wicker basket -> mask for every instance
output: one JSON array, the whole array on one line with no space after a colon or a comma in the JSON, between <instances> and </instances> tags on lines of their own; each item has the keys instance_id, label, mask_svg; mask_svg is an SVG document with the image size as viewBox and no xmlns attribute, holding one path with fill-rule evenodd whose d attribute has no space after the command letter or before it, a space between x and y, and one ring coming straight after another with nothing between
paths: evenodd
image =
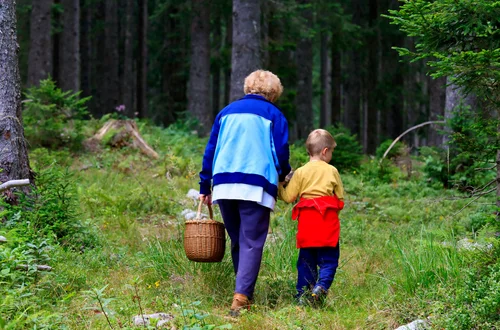
<instances>
[{"instance_id":1,"label":"wicker basket","mask_svg":"<svg viewBox=\"0 0 500 330\"><path fill-rule=\"evenodd\" d=\"M225 250L225 228L223 223L218 221L213 220L213 214L211 206L208 205L210 220L201 220L201 213L202 201L200 201L197 216L195 220L186 221L185 225L184 240L184 248L187 258L192 261L201 262L220 262L223 258Z\"/></svg>"}]
</instances>

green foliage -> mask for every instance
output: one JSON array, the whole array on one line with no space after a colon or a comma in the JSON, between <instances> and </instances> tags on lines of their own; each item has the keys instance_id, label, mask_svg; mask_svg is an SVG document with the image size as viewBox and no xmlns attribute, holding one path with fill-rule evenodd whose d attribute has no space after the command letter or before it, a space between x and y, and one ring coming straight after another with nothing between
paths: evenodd
<instances>
[{"instance_id":1,"label":"green foliage","mask_svg":"<svg viewBox=\"0 0 500 330\"><path fill-rule=\"evenodd\" d=\"M443 149L431 147L421 147L420 150L421 157L424 161L424 165L423 170L430 183L440 183L447 188L455 188L461 191L472 193L480 189L484 188L493 181L495 177L495 173L492 168L486 169L489 165L478 159L480 152L476 154L469 151L464 151L457 153ZM460 148L455 149L460 151Z\"/></svg>"},{"instance_id":2,"label":"green foliage","mask_svg":"<svg viewBox=\"0 0 500 330\"><path fill-rule=\"evenodd\" d=\"M466 92L472 92L482 98L488 99L499 107L500 53L500 39L498 35L498 25L500 21L500 2L489 0L472 1L466 0L441 0L437 1L423 0L403 0L399 10L390 10L388 18L409 36L416 37L415 50L396 48L401 55L409 55L413 60L428 59L428 65L434 69L433 77L448 76L456 85L465 87Z\"/></svg>"},{"instance_id":3,"label":"green foliage","mask_svg":"<svg viewBox=\"0 0 500 330\"><path fill-rule=\"evenodd\" d=\"M53 149L64 147L75 149L79 148L84 137L82 133L84 123L81 121L88 115L86 104L90 99L90 97L80 98L80 92L74 92L70 91L64 92L59 88L57 88L54 81L50 79L40 81L40 87L31 87L25 94L23 117L25 132L25 136L31 147L45 147Z\"/></svg>"},{"instance_id":4,"label":"green foliage","mask_svg":"<svg viewBox=\"0 0 500 330\"><path fill-rule=\"evenodd\" d=\"M399 141L394 145L386 156L387 159L395 158L396 157L401 156L403 155L405 151L405 147L406 147L404 143L400 141ZM393 142L393 140L389 139L390 140L386 140L379 145L376 150L376 158L381 159L386 151Z\"/></svg>"},{"instance_id":5,"label":"green foliage","mask_svg":"<svg viewBox=\"0 0 500 330\"><path fill-rule=\"evenodd\" d=\"M460 276L461 269L465 266L464 258L459 253L456 247L443 245L435 239L431 233L425 233L425 227L419 237L415 237L410 240L399 241L396 237L394 246L395 252L398 256L397 261L399 265L400 276L396 282L406 291L411 294L417 291L446 284L453 284L449 282Z\"/></svg>"},{"instance_id":6,"label":"green foliage","mask_svg":"<svg viewBox=\"0 0 500 330\"><path fill-rule=\"evenodd\" d=\"M451 306L462 298L457 290L467 268L472 265L477 269L475 281L488 279L485 266L495 264L498 257L483 253L470 257L455 247L455 241L463 237L490 236L492 213L489 207L471 205L465 212L455 213L468 202L451 198L453 192L436 185L428 186L417 174L410 180L401 180L404 174L392 165L387 171L394 171L379 179L379 161L374 159L351 171L344 171L342 177L346 191L346 207L340 214L342 230L340 264L324 309L299 308L293 304L298 249L295 245L297 222L291 220L292 205L278 201L271 217L271 230L267 240L251 313L244 313L236 322L225 317L230 306L235 280L230 255L230 242L227 238L226 254L222 263L195 263L187 260L183 249L184 209L195 209L197 204L185 196L188 189L197 187L199 167L206 141L191 133L188 127L159 128L138 120L141 134L160 155L158 160L149 159L132 150L111 150L98 154L81 154L75 157L66 151L33 150L30 155L33 167L39 174L40 191L36 190L28 210L4 209L0 235L7 237L9 243L0 245L0 316L7 328L86 329L132 328L132 316L162 311L174 314L171 324L179 328L228 328L229 324L240 329L332 328L341 329L367 328L374 329L392 328L413 316L426 317L433 310L433 320L451 320ZM81 251L77 242L66 242L63 229L75 227L61 224L89 218L99 231L95 233L92 225L86 227L100 243L95 249ZM299 166L309 159L302 143L291 146L291 163ZM475 307L492 309L495 305L476 298L463 312L477 320ZM36 272L34 264L46 263L55 268L51 273ZM74 206L65 208L47 190L58 191L61 199ZM28 271L14 270L18 264L29 264ZM458 322L454 320L441 326L448 329ZM222 219L216 205L214 219ZM47 184L50 178L59 184ZM483 320L471 324L488 324ZM82 233L76 228L75 238ZM68 168L83 169L72 172ZM399 310L410 311L399 315Z\"/></svg>"},{"instance_id":7,"label":"green foliage","mask_svg":"<svg viewBox=\"0 0 500 330\"><path fill-rule=\"evenodd\" d=\"M33 156L35 166L33 170L37 171L36 186L29 195L21 194L19 205L4 205L5 209L3 214L6 219L6 226L26 229L24 237L28 241L41 237L46 237L54 240L60 244L74 249L81 250L94 247L97 242L95 234L86 224L80 220L77 208L77 199L73 177L73 173L67 168L60 167L53 159L48 163L44 163L44 160L49 160L48 151L40 148ZM38 162L36 155L39 155Z\"/></svg>"},{"instance_id":8,"label":"green foliage","mask_svg":"<svg viewBox=\"0 0 500 330\"><path fill-rule=\"evenodd\" d=\"M340 124L339 125L331 126L326 128L333 136L337 144L331 162L340 172L358 168L360 165L361 160L363 156L362 147L357 140L356 135L352 135L349 130L349 129Z\"/></svg>"},{"instance_id":9,"label":"green foliage","mask_svg":"<svg viewBox=\"0 0 500 330\"><path fill-rule=\"evenodd\" d=\"M306 164L309 160L309 156L306 149L304 144L302 140L298 142L290 145L290 161L289 161L292 168L292 169L296 169Z\"/></svg>"},{"instance_id":10,"label":"green foliage","mask_svg":"<svg viewBox=\"0 0 500 330\"><path fill-rule=\"evenodd\" d=\"M449 170L449 166L446 155L445 150L437 148L429 147L421 147L420 150L421 157L424 159L424 165L423 170L426 176L430 182L435 183L441 183L444 187L448 187L448 183L450 178Z\"/></svg>"},{"instance_id":11,"label":"green foliage","mask_svg":"<svg viewBox=\"0 0 500 330\"><path fill-rule=\"evenodd\" d=\"M478 268L468 269L466 273L466 277L457 291L456 295L452 295L447 304L436 304L435 309L439 318L435 322L437 327L449 329L497 329L500 325L500 315L498 311L500 308L500 275L500 264L498 260L492 264ZM499 248L497 243L496 249Z\"/></svg>"},{"instance_id":12,"label":"green foliage","mask_svg":"<svg viewBox=\"0 0 500 330\"><path fill-rule=\"evenodd\" d=\"M206 320L211 314L204 312L200 309L201 301L195 301L186 305L181 302L178 306L181 312L183 322L182 327L183 330L197 330L228 329L232 329L232 325L230 323L218 326L214 324L209 324Z\"/></svg>"},{"instance_id":13,"label":"green foliage","mask_svg":"<svg viewBox=\"0 0 500 330\"><path fill-rule=\"evenodd\" d=\"M416 37L415 50L396 48L401 55L410 56L413 61L425 59L431 68L433 78L447 76L450 81L463 89L464 94L473 93L481 102L482 112L473 113L461 106L457 107L455 116L450 122L452 129L449 159L449 171L458 186L464 187L484 184L477 177L474 167L479 167L478 162L493 162L500 145L498 133L500 108L500 40L498 30L500 22L500 2L488 0L471 1L467 0L403 0L399 10L390 10L390 15L386 16L404 32L409 36ZM433 177L443 179L443 170L433 161L429 161L429 171Z\"/></svg>"},{"instance_id":14,"label":"green foliage","mask_svg":"<svg viewBox=\"0 0 500 330\"><path fill-rule=\"evenodd\" d=\"M474 162L481 162L494 164L497 152L500 148L500 136L497 132L497 121L492 119L487 115L478 111L474 111L469 108L460 106L462 107L455 108L454 114L449 123L452 130L449 143L454 153L462 155L470 159Z\"/></svg>"}]
</instances>

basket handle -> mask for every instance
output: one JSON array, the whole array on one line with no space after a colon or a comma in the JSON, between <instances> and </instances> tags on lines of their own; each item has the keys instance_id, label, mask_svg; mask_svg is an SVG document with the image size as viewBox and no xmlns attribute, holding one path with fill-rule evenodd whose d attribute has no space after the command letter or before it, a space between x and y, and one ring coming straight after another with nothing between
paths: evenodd
<instances>
[{"instance_id":1,"label":"basket handle","mask_svg":"<svg viewBox=\"0 0 500 330\"><path fill-rule=\"evenodd\" d=\"M201 211L203 203L203 200L200 200L199 207L198 205L197 217L195 218L200 219L201 219ZM207 204L207 205L209 212L210 219L213 220L213 212L211 204Z\"/></svg>"}]
</instances>

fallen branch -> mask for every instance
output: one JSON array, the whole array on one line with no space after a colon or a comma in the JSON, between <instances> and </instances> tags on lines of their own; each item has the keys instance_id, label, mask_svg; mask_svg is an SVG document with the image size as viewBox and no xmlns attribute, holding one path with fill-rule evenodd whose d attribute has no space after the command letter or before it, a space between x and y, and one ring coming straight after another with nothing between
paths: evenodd
<instances>
[{"instance_id":1,"label":"fallen branch","mask_svg":"<svg viewBox=\"0 0 500 330\"><path fill-rule=\"evenodd\" d=\"M36 265L36 269L39 271L48 271L48 272L52 271L52 267L51 267L47 265ZM18 270L27 270L29 269L29 265L23 264L19 264L21 265L17 265L16 268Z\"/></svg>"},{"instance_id":2,"label":"fallen branch","mask_svg":"<svg viewBox=\"0 0 500 330\"><path fill-rule=\"evenodd\" d=\"M481 197L490 193L496 190L496 188L494 188L480 194L478 194L474 195L475 198L469 202L467 204L454 214L453 213L453 217L457 215L474 202Z\"/></svg>"},{"instance_id":3,"label":"fallen branch","mask_svg":"<svg viewBox=\"0 0 500 330\"><path fill-rule=\"evenodd\" d=\"M391 144L388 148L383 155L383 156L380 161L380 163L381 163L383 159L384 159L395 144L405 135L409 132L415 129L422 127L426 125L433 124L443 124L446 122L444 121L429 121L422 123L412 127L408 129L396 138Z\"/></svg>"},{"instance_id":4,"label":"fallen branch","mask_svg":"<svg viewBox=\"0 0 500 330\"><path fill-rule=\"evenodd\" d=\"M29 179L24 179L20 180L11 180L4 183L0 185L0 192L9 189L13 187L25 186L30 184Z\"/></svg>"}]
</instances>

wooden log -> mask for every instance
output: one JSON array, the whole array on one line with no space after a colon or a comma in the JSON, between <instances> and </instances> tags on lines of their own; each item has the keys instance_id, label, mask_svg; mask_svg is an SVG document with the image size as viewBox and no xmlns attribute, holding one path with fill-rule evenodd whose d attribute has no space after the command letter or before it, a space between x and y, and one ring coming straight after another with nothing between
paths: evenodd
<instances>
[{"instance_id":1,"label":"wooden log","mask_svg":"<svg viewBox=\"0 0 500 330\"><path fill-rule=\"evenodd\" d=\"M25 186L30 184L30 183L29 179L23 179L21 180L11 180L4 183L0 185L0 192L4 191L13 187Z\"/></svg>"},{"instance_id":2,"label":"wooden log","mask_svg":"<svg viewBox=\"0 0 500 330\"><path fill-rule=\"evenodd\" d=\"M52 271L52 267L51 267L47 265L36 265L37 270L40 271L48 271L48 272ZM29 266L30 265L23 264L19 264L21 265L17 265L16 268L18 270L28 270Z\"/></svg>"},{"instance_id":3,"label":"wooden log","mask_svg":"<svg viewBox=\"0 0 500 330\"><path fill-rule=\"evenodd\" d=\"M138 149L147 156L156 159L160 158L159 157L158 153L151 148L144 140L139 133L139 130L135 121L131 120L110 120L103 125L103 126L93 137L86 141L87 146L91 146L96 143L93 141L102 141L105 136L110 132L114 134L110 140L109 144L115 147L131 146Z\"/></svg>"}]
</instances>

